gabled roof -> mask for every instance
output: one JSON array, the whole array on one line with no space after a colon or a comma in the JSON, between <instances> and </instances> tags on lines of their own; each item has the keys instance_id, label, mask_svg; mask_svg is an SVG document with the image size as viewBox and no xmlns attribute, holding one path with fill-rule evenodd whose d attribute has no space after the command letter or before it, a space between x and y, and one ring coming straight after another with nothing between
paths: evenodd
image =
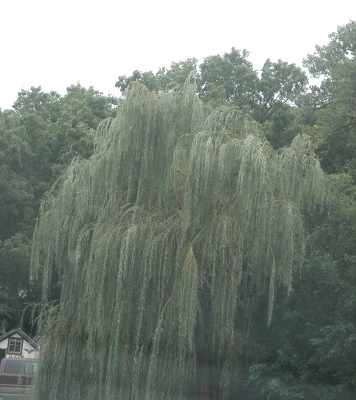
<instances>
[{"instance_id":1,"label":"gabled roof","mask_svg":"<svg viewBox=\"0 0 356 400\"><path fill-rule=\"evenodd\" d=\"M29 336L19 329L17 328L14 329L0 336L0 342L10 337L15 334L17 334L30 344L33 348L37 349L37 345L38 346Z\"/></svg>"}]
</instances>

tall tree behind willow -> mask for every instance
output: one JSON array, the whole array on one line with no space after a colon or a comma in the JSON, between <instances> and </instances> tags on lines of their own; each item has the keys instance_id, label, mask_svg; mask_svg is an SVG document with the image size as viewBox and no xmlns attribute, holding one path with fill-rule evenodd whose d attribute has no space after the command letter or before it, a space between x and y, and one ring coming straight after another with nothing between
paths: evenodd
<instances>
[{"instance_id":1,"label":"tall tree behind willow","mask_svg":"<svg viewBox=\"0 0 356 400\"><path fill-rule=\"evenodd\" d=\"M134 81L142 83L150 90L165 92L173 89L177 86L183 84L187 77L192 76L196 79L199 97L208 106L214 108L225 105L237 107L263 125L262 129L268 140L275 149L289 145L295 136L302 131L303 125L314 126L315 120L311 123L303 118L296 103L306 91L308 79L304 71L294 64L289 64L280 60L273 62L268 58L264 64L259 74L253 67L247 50L239 50L232 48L230 52L205 57L203 62L198 65L198 60L194 58L172 63L170 69L160 68L157 73L150 71L134 71L131 76L120 75L115 85L124 96L126 88Z\"/></svg>"},{"instance_id":2,"label":"tall tree behind willow","mask_svg":"<svg viewBox=\"0 0 356 400\"><path fill-rule=\"evenodd\" d=\"M329 35L330 40L328 44L321 46L316 45L314 54L309 54L304 63L313 77L319 79L319 86L312 86L311 91L305 98L303 108L316 118L315 137L323 167L327 173L350 173L356 180L356 169L355 156L356 144L355 139L356 125L356 21L351 20L346 25L338 26L337 31Z\"/></svg>"},{"instance_id":3,"label":"tall tree behind willow","mask_svg":"<svg viewBox=\"0 0 356 400\"><path fill-rule=\"evenodd\" d=\"M245 342L237 327L237 315L255 291L268 290L269 303L266 324L271 322L275 290L280 285L291 289L293 268L300 264L304 246L301 204L311 206L321 199L323 175L306 136L298 136L289 147L279 152L274 152L259 131L256 123L236 112L223 108L206 117L194 85L186 84L182 90L158 95L135 82L129 89L124 102L119 106L117 118L104 120L98 127L95 154L88 160L74 161L63 178L44 199L35 233L32 260L33 277L42 274L44 310L40 326L41 345L41 363L34 395L36 399L176 399L191 395L201 399L227 399L232 377L236 377ZM61 299L57 306L46 303L54 274L60 277Z\"/></svg>"}]
</instances>

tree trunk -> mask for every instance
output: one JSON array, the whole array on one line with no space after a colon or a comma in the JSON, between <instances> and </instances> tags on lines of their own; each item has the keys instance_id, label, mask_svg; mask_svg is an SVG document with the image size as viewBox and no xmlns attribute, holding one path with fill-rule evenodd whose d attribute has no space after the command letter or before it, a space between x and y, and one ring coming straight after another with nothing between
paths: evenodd
<instances>
[{"instance_id":1,"label":"tree trunk","mask_svg":"<svg viewBox=\"0 0 356 400\"><path fill-rule=\"evenodd\" d=\"M210 393L211 391L210 400L217 400L219 397L219 375L216 356L213 346L213 333L214 319L214 315L211 310L209 325L209 336L208 340L210 364Z\"/></svg>"},{"instance_id":2,"label":"tree trunk","mask_svg":"<svg viewBox=\"0 0 356 400\"><path fill-rule=\"evenodd\" d=\"M218 400L219 396L219 375L214 351L212 334L213 330L213 313L210 314L209 323L207 327L204 324L204 319L201 307L200 300L198 299L197 327L198 331L198 340L197 353L198 357L197 364L197 381L199 400Z\"/></svg>"},{"instance_id":3,"label":"tree trunk","mask_svg":"<svg viewBox=\"0 0 356 400\"><path fill-rule=\"evenodd\" d=\"M203 315L199 298L198 299L198 309L197 316L198 320L197 323L198 334L197 363L197 381L199 400L210 400L209 375L209 354L207 350L204 324Z\"/></svg>"}]
</instances>

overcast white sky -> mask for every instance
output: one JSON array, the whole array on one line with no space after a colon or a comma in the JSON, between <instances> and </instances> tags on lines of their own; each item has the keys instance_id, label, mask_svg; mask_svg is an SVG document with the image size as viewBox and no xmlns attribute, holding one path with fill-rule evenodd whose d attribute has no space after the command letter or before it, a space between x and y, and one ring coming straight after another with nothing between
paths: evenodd
<instances>
[{"instance_id":1,"label":"overcast white sky","mask_svg":"<svg viewBox=\"0 0 356 400\"><path fill-rule=\"evenodd\" d=\"M322 45L328 42L328 35L336 30L338 25L343 25L356 18L356 2L352 0L304 0L294 1L270 0L240 1L178 0L174 2L159 0L85 0L1 0L0 13L0 109L10 108L21 89L28 89L32 86L41 86L44 91L55 90L63 94L69 85L78 81L85 87L92 86L105 94L111 93L118 96L120 91L114 86L119 75L129 75L136 69L143 71L152 70L156 72L158 68L189 57L195 57L202 61L204 57L229 52L232 47L248 50L255 69L260 69L267 57L274 61L280 59L302 66L302 58L313 52L316 44Z\"/></svg>"}]
</instances>

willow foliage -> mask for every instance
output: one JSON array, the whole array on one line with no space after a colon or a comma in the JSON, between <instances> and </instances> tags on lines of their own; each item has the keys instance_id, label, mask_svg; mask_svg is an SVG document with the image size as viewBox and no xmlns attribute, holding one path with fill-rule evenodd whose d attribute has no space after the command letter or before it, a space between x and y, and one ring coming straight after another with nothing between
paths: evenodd
<instances>
[{"instance_id":1,"label":"willow foliage","mask_svg":"<svg viewBox=\"0 0 356 400\"><path fill-rule=\"evenodd\" d=\"M74 160L66 174L44 199L34 237L32 264L32 276L43 279L43 293L46 312L40 325L42 338L41 361L34 397L38 399L172 399L185 398L188 387L198 396L209 390L198 367L204 360L218 371L216 391L221 399L228 395L230 371L241 346L235 324L238 308L254 289L269 290L268 323L272 315L274 294L278 285L291 286L293 267L300 263L303 250L303 227L300 209L303 204L312 205L321 198L323 175L306 136L298 136L290 147L275 153L260 134L256 124L235 111L220 109L206 117L193 85L187 83L182 90L158 95L135 83L129 89L116 118L103 121L97 131L95 155L89 160ZM54 275L60 280L61 302L54 308L47 304Z\"/></svg>"}]
</instances>

